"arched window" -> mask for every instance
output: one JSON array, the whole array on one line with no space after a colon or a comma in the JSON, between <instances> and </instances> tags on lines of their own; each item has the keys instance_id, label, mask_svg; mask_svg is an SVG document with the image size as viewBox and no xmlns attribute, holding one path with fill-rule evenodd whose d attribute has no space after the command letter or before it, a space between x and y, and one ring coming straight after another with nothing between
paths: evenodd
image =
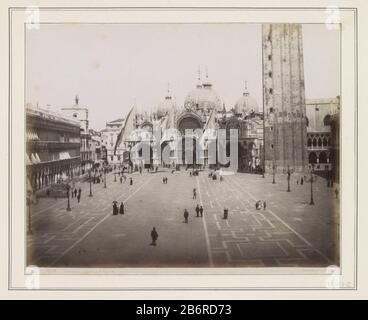
<instances>
[{"instance_id":1,"label":"arched window","mask_svg":"<svg viewBox=\"0 0 368 320\"><path fill-rule=\"evenodd\" d=\"M324 121L324 126L329 126L331 121L331 116L330 115L326 115L324 118L323 123Z\"/></svg>"},{"instance_id":2,"label":"arched window","mask_svg":"<svg viewBox=\"0 0 368 320\"><path fill-rule=\"evenodd\" d=\"M311 152L309 155L309 163L312 164L313 164L317 163L317 156L315 152Z\"/></svg>"},{"instance_id":3,"label":"arched window","mask_svg":"<svg viewBox=\"0 0 368 320\"><path fill-rule=\"evenodd\" d=\"M318 146L321 147L322 145L322 141L320 137L318 140Z\"/></svg>"},{"instance_id":4,"label":"arched window","mask_svg":"<svg viewBox=\"0 0 368 320\"><path fill-rule=\"evenodd\" d=\"M325 137L323 140L323 145L324 147L327 146L327 140Z\"/></svg>"},{"instance_id":5,"label":"arched window","mask_svg":"<svg viewBox=\"0 0 368 320\"><path fill-rule=\"evenodd\" d=\"M309 137L307 144L308 147L311 147L312 145L312 141Z\"/></svg>"},{"instance_id":6,"label":"arched window","mask_svg":"<svg viewBox=\"0 0 368 320\"><path fill-rule=\"evenodd\" d=\"M314 137L313 142L313 147L316 147L317 145L317 141Z\"/></svg>"},{"instance_id":7,"label":"arched window","mask_svg":"<svg viewBox=\"0 0 368 320\"><path fill-rule=\"evenodd\" d=\"M325 152L321 152L319 155L319 163L322 164L323 164L327 163L327 156Z\"/></svg>"}]
</instances>

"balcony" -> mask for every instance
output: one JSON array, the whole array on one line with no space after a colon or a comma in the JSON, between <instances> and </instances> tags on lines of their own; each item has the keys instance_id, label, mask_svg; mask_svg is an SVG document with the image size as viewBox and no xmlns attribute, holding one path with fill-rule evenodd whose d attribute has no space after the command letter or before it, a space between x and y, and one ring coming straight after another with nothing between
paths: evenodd
<instances>
[{"instance_id":1,"label":"balcony","mask_svg":"<svg viewBox=\"0 0 368 320\"><path fill-rule=\"evenodd\" d=\"M35 151L42 150L56 150L75 149L79 149L80 147L80 142L70 142L50 141L39 141L35 140L37 141L28 141L27 144L27 149L30 149Z\"/></svg>"}]
</instances>

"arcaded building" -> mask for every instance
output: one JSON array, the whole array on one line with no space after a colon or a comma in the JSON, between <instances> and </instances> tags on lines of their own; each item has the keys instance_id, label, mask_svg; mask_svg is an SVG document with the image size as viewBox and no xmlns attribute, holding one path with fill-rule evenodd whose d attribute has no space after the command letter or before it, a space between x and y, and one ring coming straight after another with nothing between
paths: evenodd
<instances>
[{"instance_id":1,"label":"arcaded building","mask_svg":"<svg viewBox=\"0 0 368 320\"><path fill-rule=\"evenodd\" d=\"M313 164L315 171L332 171L337 163L338 151L336 154L336 146L334 134L335 130L333 130L334 123L332 121L337 113L338 115L340 108L340 100L338 96L335 98L306 100L307 149L308 153L308 164L309 168Z\"/></svg>"},{"instance_id":2,"label":"arcaded building","mask_svg":"<svg viewBox=\"0 0 368 320\"><path fill-rule=\"evenodd\" d=\"M80 154L80 122L66 117L62 115L49 110L28 104L26 108L26 161L27 183L28 189L36 191L66 178L78 175L80 172L81 159Z\"/></svg>"}]
</instances>

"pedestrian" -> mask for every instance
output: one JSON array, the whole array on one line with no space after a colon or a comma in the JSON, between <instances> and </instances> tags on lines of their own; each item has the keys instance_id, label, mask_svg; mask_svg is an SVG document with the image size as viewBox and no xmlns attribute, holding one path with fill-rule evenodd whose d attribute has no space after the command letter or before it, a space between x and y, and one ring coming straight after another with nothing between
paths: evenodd
<instances>
[{"instance_id":1,"label":"pedestrian","mask_svg":"<svg viewBox=\"0 0 368 320\"><path fill-rule=\"evenodd\" d=\"M124 214L124 204L122 201L120 205L119 212L120 214Z\"/></svg>"},{"instance_id":2,"label":"pedestrian","mask_svg":"<svg viewBox=\"0 0 368 320\"><path fill-rule=\"evenodd\" d=\"M335 190L335 196L337 200L338 198L338 194L339 192L337 188Z\"/></svg>"},{"instance_id":3,"label":"pedestrian","mask_svg":"<svg viewBox=\"0 0 368 320\"><path fill-rule=\"evenodd\" d=\"M189 212L188 212L186 208L184 211L184 220L185 218L184 222L187 223L188 223Z\"/></svg>"},{"instance_id":4,"label":"pedestrian","mask_svg":"<svg viewBox=\"0 0 368 320\"><path fill-rule=\"evenodd\" d=\"M195 209L196 213L196 217L200 217L199 216L200 209L198 203Z\"/></svg>"},{"instance_id":5,"label":"pedestrian","mask_svg":"<svg viewBox=\"0 0 368 320\"><path fill-rule=\"evenodd\" d=\"M81 195L82 189L81 191L81 187L80 189L79 187L78 194Z\"/></svg>"},{"instance_id":6,"label":"pedestrian","mask_svg":"<svg viewBox=\"0 0 368 320\"><path fill-rule=\"evenodd\" d=\"M120 176L120 182L122 185L123 180L122 176Z\"/></svg>"},{"instance_id":7,"label":"pedestrian","mask_svg":"<svg viewBox=\"0 0 368 320\"><path fill-rule=\"evenodd\" d=\"M203 217L203 206L200 206L199 210L200 212L200 217Z\"/></svg>"},{"instance_id":8,"label":"pedestrian","mask_svg":"<svg viewBox=\"0 0 368 320\"><path fill-rule=\"evenodd\" d=\"M134 179L130 178L130 185L133 185L133 180Z\"/></svg>"},{"instance_id":9,"label":"pedestrian","mask_svg":"<svg viewBox=\"0 0 368 320\"><path fill-rule=\"evenodd\" d=\"M74 195L76 198L77 194L77 189L75 187L74 191Z\"/></svg>"},{"instance_id":10,"label":"pedestrian","mask_svg":"<svg viewBox=\"0 0 368 320\"><path fill-rule=\"evenodd\" d=\"M118 210L117 201L113 201L113 215L117 215L118 214Z\"/></svg>"},{"instance_id":11,"label":"pedestrian","mask_svg":"<svg viewBox=\"0 0 368 320\"><path fill-rule=\"evenodd\" d=\"M150 245L156 246L156 242L158 238L158 234L154 226L151 232L151 237L152 241Z\"/></svg>"},{"instance_id":12,"label":"pedestrian","mask_svg":"<svg viewBox=\"0 0 368 320\"><path fill-rule=\"evenodd\" d=\"M162 180L163 184L165 184L165 177L163 177Z\"/></svg>"},{"instance_id":13,"label":"pedestrian","mask_svg":"<svg viewBox=\"0 0 368 320\"><path fill-rule=\"evenodd\" d=\"M303 181L303 177L302 177L300 182L302 182L299 184L303 185L304 179Z\"/></svg>"},{"instance_id":14,"label":"pedestrian","mask_svg":"<svg viewBox=\"0 0 368 320\"><path fill-rule=\"evenodd\" d=\"M196 188L194 188L193 191L193 199L196 199Z\"/></svg>"},{"instance_id":15,"label":"pedestrian","mask_svg":"<svg viewBox=\"0 0 368 320\"><path fill-rule=\"evenodd\" d=\"M79 192L77 196L78 203L80 203L81 194Z\"/></svg>"},{"instance_id":16,"label":"pedestrian","mask_svg":"<svg viewBox=\"0 0 368 320\"><path fill-rule=\"evenodd\" d=\"M226 208L224 208L224 214L223 219L228 219L228 209Z\"/></svg>"},{"instance_id":17,"label":"pedestrian","mask_svg":"<svg viewBox=\"0 0 368 320\"><path fill-rule=\"evenodd\" d=\"M266 201L263 201L263 210L266 210Z\"/></svg>"},{"instance_id":18,"label":"pedestrian","mask_svg":"<svg viewBox=\"0 0 368 320\"><path fill-rule=\"evenodd\" d=\"M165 184L169 183L168 182L168 178L166 176L165 178Z\"/></svg>"},{"instance_id":19,"label":"pedestrian","mask_svg":"<svg viewBox=\"0 0 368 320\"><path fill-rule=\"evenodd\" d=\"M192 172L191 170L189 174L190 176L191 178L192 176Z\"/></svg>"}]
</instances>

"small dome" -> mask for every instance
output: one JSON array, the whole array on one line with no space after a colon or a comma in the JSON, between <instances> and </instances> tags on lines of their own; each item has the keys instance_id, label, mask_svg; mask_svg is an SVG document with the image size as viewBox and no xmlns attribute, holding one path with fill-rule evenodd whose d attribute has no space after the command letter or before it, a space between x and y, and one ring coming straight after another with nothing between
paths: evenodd
<instances>
[{"instance_id":1,"label":"small dome","mask_svg":"<svg viewBox=\"0 0 368 320\"><path fill-rule=\"evenodd\" d=\"M156 110L157 115L159 118L165 116L171 109L175 107L174 99L172 97L169 90L168 91L164 100L158 105Z\"/></svg>"},{"instance_id":2,"label":"small dome","mask_svg":"<svg viewBox=\"0 0 368 320\"><path fill-rule=\"evenodd\" d=\"M239 100L235 103L234 110L235 114L241 114L243 115L248 114L252 112L259 112L259 108L258 104L254 98L250 96L249 92L248 91L246 86L242 97L238 99Z\"/></svg>"}]
</instances>

